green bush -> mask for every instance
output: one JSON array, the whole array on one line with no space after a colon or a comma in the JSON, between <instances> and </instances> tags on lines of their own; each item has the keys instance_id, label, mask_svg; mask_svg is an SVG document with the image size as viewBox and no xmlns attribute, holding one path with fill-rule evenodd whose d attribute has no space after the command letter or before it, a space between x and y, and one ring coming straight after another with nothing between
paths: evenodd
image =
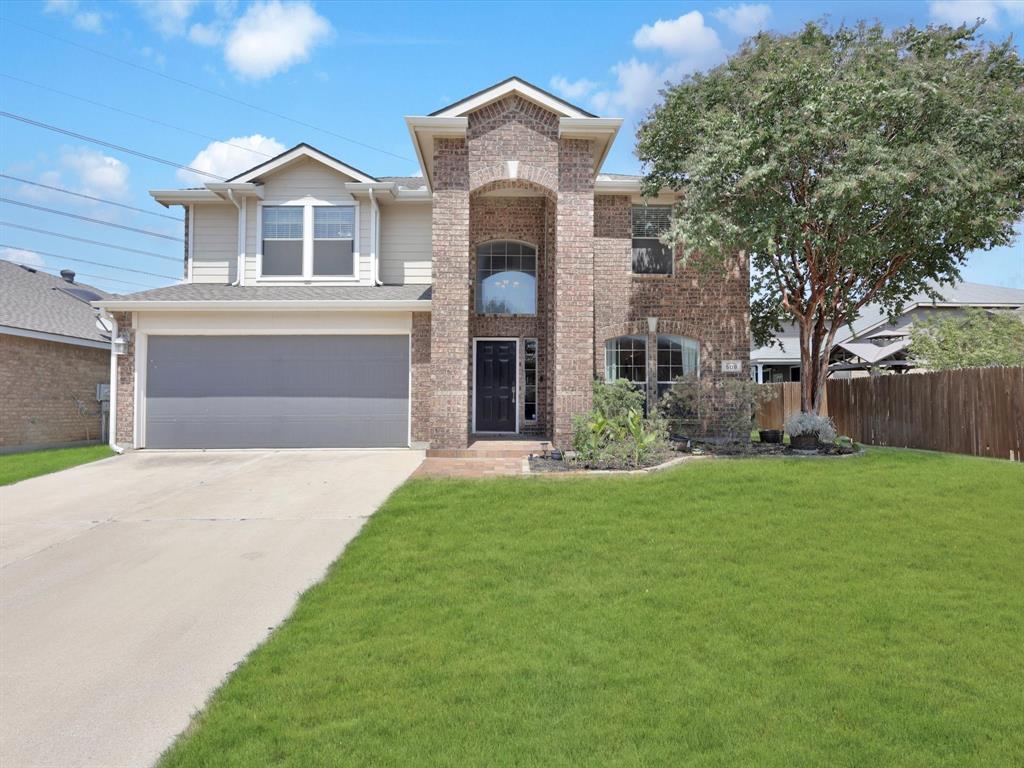
<instances>
[{"instance_id":1,"label":"green bush","mask_svg":"<svg viewBox=\"0 0 1024 768\"><path fill-rule=\"evenodd\" d=\"M678 377L663 395L659 407L673 434L696 436L700 435L717 434L735 442L745 443L749 441L758 405L773 397L773 388L769 385L758 384L747 378L729 378L721 380L701 379Z\"/></svg>"},{"instance_id":2,"label":"green bush","mask_svg":"<svg viewBox=\"0 0 1024 768\"><path fill-rule=\"evenodd\" d=\"M611 383L595 381L593 385L593 408L589 413L575 418L573 424L573 462L596 468L622 468L643 466L653 457L669 453L666 424L658 415L648 418L644 416L645 395L631 383L621 379Z\"/></svg>"}]
</instances>

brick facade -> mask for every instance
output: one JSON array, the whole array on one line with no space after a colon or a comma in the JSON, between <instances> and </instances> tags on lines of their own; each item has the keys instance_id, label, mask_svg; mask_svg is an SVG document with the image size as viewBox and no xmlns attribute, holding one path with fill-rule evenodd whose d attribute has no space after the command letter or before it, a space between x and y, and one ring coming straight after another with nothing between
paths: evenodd
<instances>
[{"instance_id":1,"label":"brick facade","mask_svg":"<svg viewBox=\"0 0 1024 768\"><path fill-rule=\"evenodd\" d=\"M0 386L4 394L0 401L0 449L51 445L100 440L102 436L101 405L96 399L96 385L109 382L110 366L110 351L0 333Z\"/></svg>"},{"instance_id":2,"label":"brick facade","mask_svg":"<svg viewBox=\"0 0 1024 768\"><path fill-rule=\"evenodd\" d=\"M132 313L112 313L117 325L117 335L128 340L128 344L124 354L117 356L116 409L116 443L126 447L133 447L134 437L135 353L135 333L132 327Z\"/></svg>"},{"instance_id":3,"label":"brick facade","mask_svg":"<svg viewBox=\"0 0 1024 768\"><path fill-rule=\"evenodd\" d=\"M432 399L431 376L431 314L427 312L417 312L412 314L411 337L411 390L410 394L411 442L417 444L426 444L431 442L431 419Z\"/></svg>"}]
</instances>

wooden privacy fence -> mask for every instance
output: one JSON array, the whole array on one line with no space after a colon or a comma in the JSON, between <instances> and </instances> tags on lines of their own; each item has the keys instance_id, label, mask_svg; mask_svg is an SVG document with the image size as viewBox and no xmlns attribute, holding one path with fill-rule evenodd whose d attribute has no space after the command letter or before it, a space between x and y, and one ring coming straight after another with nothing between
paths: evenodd
<instances>
[{"instance_id":1,"label":"wooden privacy fence","mask_svg":"<svg viewBox=\"0 0 1024 768\"><path fill-rule=\"evenodd\" d=\"M827 412L839 432L865 444L924 449L1024 461L1024 367L993 367L833 380L827 382ZM759 426L780 428L788 415L799 408L799 384L774 384L778 391L774 399L762 405L758 412Z\"/></svg>"},{"instance_id":2,"label":"wooden privacy fence","mask_svg":"<svg viewBox=\"0 0 1024 768\"><path fill-rule=\"evenodd\" d=\"M787 382L783 383L767 384L763 386L774 388L775 393L774 397L760 404L757 409L756 423L760 428L771 429L783 429L786 420L792 413L800 411L801 395L799 382ZM824 414L828 414L828 393L826 392L825 402L820 412Z\"/></svg>"}]
</instances>

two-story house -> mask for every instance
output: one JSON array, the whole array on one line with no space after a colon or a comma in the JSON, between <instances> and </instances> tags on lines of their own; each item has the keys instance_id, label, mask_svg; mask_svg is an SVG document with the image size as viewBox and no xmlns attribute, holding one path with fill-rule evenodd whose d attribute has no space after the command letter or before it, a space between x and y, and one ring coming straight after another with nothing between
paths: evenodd
<instances>
[{"instance_id":1,"label":"two-story house","mask_svg":"<svg viewBox=\"0 0 1024 768\"><path fill-rule=\"evenodd\" d=\"M112 433L119 444L132 447L463 447L477 435L541 435L564 447L570 440L572 417L589 409L593 377L626 378L645 388L651 400L679 374L707 377L749 376L748 270L741 257L722 275L706 275L680 265L658 238L668 221L674 195L643 199L638 177L601 173L602 165L622 120L597 117L517 78L511 78L429 115L405 118L423 175L407 178L373 176L304 143L229 180L194 189L152 191L156 201L185 208L186 240L183 283L97 303L114 317L117 378L112 397Z\"/></svg>"}]
</instances>

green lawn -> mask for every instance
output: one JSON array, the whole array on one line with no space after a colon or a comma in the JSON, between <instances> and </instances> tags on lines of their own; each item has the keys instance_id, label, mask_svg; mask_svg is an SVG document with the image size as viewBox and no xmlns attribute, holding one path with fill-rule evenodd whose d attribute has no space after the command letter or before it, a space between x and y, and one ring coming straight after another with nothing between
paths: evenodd
<instances>
[{"instance_id":1,"label":"green lawn","mask_svg":"<svg viewBox=\"0 0 1024 768\"><path fill-rule=\"evenodd\" d=\"M1024 760L1024 464L879 448L862 457L833 460L766 459L703 461L647 477L413 481L396 492L320 584L303 596L293 616L237 670L163 760L161 766L924 766L1021 766Z\"/></svg>"},{"instance_id":2,"label":"green lawn","mask_svg":"<svg viewBox=\"0 0 1024 768\"><path fill-rule=\"evenodd\" d=\"M112 456L114 452L106 445L90 445L86 446L44 450L13 454L0 454L0 486L9 484L33 477L58 471L81 464Z\"/></svg>"}]
</instances>

